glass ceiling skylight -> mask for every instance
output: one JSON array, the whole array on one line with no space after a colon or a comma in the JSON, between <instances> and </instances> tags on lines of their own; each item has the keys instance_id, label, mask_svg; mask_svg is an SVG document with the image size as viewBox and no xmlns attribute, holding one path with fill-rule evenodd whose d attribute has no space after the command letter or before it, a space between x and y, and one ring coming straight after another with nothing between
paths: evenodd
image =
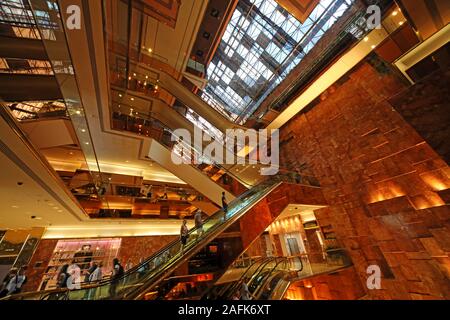
<instances>
[{"instance_id":1,"label":"glass ceiling skylight","mask_svg":"<svg viewBox=\"0 0 450 320\"><path fill-rule=\"evenodd\" d=\"M208 84L202 94L202 98L215 108L227 115L231 120L242 123L252 114L267 95L274 89L314 46L324 34L346 10L354 0L321 0L303 25L273 0L240 0L234 13L225 31L219 47L207 69Z\"/></svg>"}]
</instances>

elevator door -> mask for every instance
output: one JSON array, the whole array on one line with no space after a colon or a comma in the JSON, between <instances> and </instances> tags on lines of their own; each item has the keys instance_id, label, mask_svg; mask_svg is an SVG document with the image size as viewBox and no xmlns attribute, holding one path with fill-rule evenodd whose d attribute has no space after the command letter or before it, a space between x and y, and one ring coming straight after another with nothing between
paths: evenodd
<instances>
[{"instance_id":1,"label":"elevator door","mask_svg":"<svg viewBox=\"0 0 450 320\"><path fill-rule=\"evenodd\" d=\"M299 246L296 238L290 237L286 239L287 241L289 253L291 256L299 254L300 252Z\"/></svg>"}]
</instances>

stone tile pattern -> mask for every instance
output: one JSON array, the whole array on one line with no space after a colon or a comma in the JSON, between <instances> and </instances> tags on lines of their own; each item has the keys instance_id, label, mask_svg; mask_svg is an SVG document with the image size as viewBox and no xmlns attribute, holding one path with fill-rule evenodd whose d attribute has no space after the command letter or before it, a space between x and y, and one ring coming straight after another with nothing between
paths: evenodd
<instances>
[{"instance_id":1,"label":"stone tile pattern","mask_svg":"<svg viewBox=\"0 0 450 320\"><path fill-rule=\"evenodd\" d=\"M449 164L450 162L450 89L449 85L450 81L450 68L444 70L440 69L425 79L419 82L410 90L390 99L390 101L394 107L405 119L409 123L410 123L444 160Z\"/></svg>"},{"instance_id":2,"label":"stone tile pattern","mask_svg":"<svg viewBox=\"0 0 450 320\"><path fill-rule=\"evenodd\" d=\"M296 282L290 286L285 297L298 300L354 300L363 298L365 296L365 292L356 271L355 267L351 267L331 274L320 275L307 279Z\"/></svg>"},{"instance_id":3,"label":"stone tile pattern","mask_svg":"<svg viewBox=\"0 0 450 320\"><path fill-rule=\"evenodd\" d=\"M379 265L383 274L381 290L366 290L368 299L450 299L449 277L450 273L450 210L444 195L450 184L450 170L446 163L402 117L392 107L387 99L405 88L405 84L386 67L375 66L369 61L365 61L321 95L310 110L293 118L281 131L281 164L292 169L298 168L303 163L307 164L311 172L320 182L328 207L315 212L320 226L333 228L339 241L348 249L361 282L365 285L367 277L366 268L373 263Z\"/></svg>"},{"instance_id":4,"label":"stone tile pattern","mask_svg":"<svg viewBox=\"0 0 450 320\"><path fill-rule=\"evenodd\" d=\"M178 236L174 235L170 235L166 236L159 236L137 237L126 237L122 238L121 246L119 250L118 257L121 263L124 267L128 260L132 261L133 265L137 265L141 257L145 258L151 255L159 250L171 242L179 238Z\"/></svg>"}]
</instances>

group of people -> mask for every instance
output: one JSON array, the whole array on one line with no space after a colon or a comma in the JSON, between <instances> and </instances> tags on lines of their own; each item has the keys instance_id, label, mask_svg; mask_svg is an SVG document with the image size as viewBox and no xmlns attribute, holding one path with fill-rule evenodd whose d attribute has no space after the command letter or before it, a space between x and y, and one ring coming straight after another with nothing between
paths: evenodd
<instances>
[{"instance_id":1,"label":"group of people","mask_svg":"<svg viewBox=\"0 0 450 320\"><path fill-rule=\"evenodd\" d=\"M181 251L182 254L184 254L184 250L188 240L189 236L189 229L187 226L187 221L188 220L184 219L183 220L180 231ZM198 209L194 215L194 219L195 227L197 231L197 241L200 239L204 232L203 227L203 222L202 213L201 209ZM223 218L225 222L228 211L228 201L227 203L225 192L222 192L222 199L221 197L222 205L222 209L224 213L224 217Z\"/></svg>"},{"instance_id":2,"label":"group of people","mask_svg":"<svg viewBox=\"0 0 450 320\"><path fill-rule=\"evenodd\" d=\"M79 289L81 286L81 274L80 269L74 261L71 265L63 265L58 274L57 279L57 288ZM87 285L90 284L94 284L103 279L103 263L92 261L89 263L89 268L84 273L83 284ZM118 280L124 273L124 269L116 257L113 261L113 270L111 276L111 280ZM94 286L86 290L84 298L89 300L96 295L97 288ZM110 296L115 296L117 287L118 281L112 281L109 290Z\"/></svg>"},{"instance_id":3,"label":"group of people","mask_svg":"<svg viewBox=\"0 0 450 320\"><path fill-rule=\"evenodd\" d=\"M93 284L99 281L103 278L103 266L102 262L89 261L89 267L84 273L84 279L81 281L82 273L75 259L70 265L68 264L63 265L58 274L57 279L57 288L67 288L69 289L80 288L81 282L88 284ZM16 269L12 269L4 279L0 291L0 297L20 293L21 290L27 279L25 274L26 266ZM130 269L134 266L129 259L124 269L116 257L113 261L113 270L111 276L112 281L109 287L109 296L113 298L116 294L117 286L125 271ZM203 226L203 221L202 212L199 208L194 215L195 226L197 233L197 242L204 233ZM184 250L189 237L189 230L187 226L187 220L184 218L180 231L181 249L181 253L184 254ZM228 211L228 205L226 200L225 191L222 194L222 209L224 213L224 221ZM91 289L86 291L85 299L89 299L96 294L96 288L94 285ZM145 186L145 190L141 189L141 193L144 192L147 196L151 197L151 186ZM137 270L139 275L145 273L145 266ZM167 187L165 187L163 197L167 200Z\"/></svg>"},{"instance_id":4,"label":"group of people","mask_svg":"<svg viewBox=\"0 0 450 320\"><path fill-rule=\"evenodd\" d=\"M0 289L0 298L10 295L20 293L24 284L26 283L27 279L25 274L27 267L23 266L23 267L10 269L10 271L3 280Z\"/></svg>"}]
</instances>

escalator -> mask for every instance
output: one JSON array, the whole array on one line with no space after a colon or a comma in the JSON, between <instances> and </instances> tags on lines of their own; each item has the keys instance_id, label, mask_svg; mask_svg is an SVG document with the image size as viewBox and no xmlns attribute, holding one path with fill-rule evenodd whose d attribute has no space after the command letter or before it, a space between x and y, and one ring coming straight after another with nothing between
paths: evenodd
<instances>
[{"instance_id":1,"label":"escalator","mask_svg":"<svg viewBox=\"0 0 450 320\"><path fill-rule=\"evenodd\" d=\"M255 297L256 300L281 300L284 296L291 283L288 274L284 271L279 271L269 277L262 287L258 290L258 294Z\"/></svg>"},{"instance_id":2,"label":"escalator","mask_svg":"<svg viewBox=\"0 0 450 320\"><path fill-rule=\"evenodd\" d=\"M254 300L259 300L262 295L265 294L264 290L271 281L274 281L274 284L278 284L279 278L283 278L286 276L287 258L281 257L267 257L265 258L261 258L255 261L247 268L245 270L237 280L221 284L217 284L210 289L204 296L203 299L208 300L232 300L234 295L236 295L240 290L243 283L245 282Z\"/></svg>"},{"instance_id":3,"label":"escalator","mask_svg":"<svg viewBox=\"0 0 450 320\"><path fill-rule=\"evenodd\" d=\"M185 263L206 245L216 238L244 216L248 211L273 190L282 183L282 178L274 177L249 190L229 204L228 211L225 215L221 209L204 221L203 228L204 232L200 237L196 237L197 229L192 229L189 233L189 238L184 250L184 254L181 253L181 240L174 241L136 266L125 273L120 279L100 281L98 284L87 286L77 290L60 290L37 292L8 297L8 299L58 299L81 300L88 298L92 300L107 299L146 299L146 293L153 292L152 298L157 298L159 294L155 290L159 284L179 267Z\"/></svg>"},{"instance_id":4,"label":"escalator","mask_svg":"<svg viewBox=\"0 0 450 320\"><path fill-rule=\"evenodd\" d=\"M215 300L219 299L223 300L231 297L235 291L239 289L239 284L241 284L243 280L258 272L261 268L271 261L274 258L269 258L260 258L253 261L249 266L242 270L237 279L225 280L220 279L203 295L202 300ZM226 273L225 273L223 277L226 277Z\"/></svg>"}]
</instances>

